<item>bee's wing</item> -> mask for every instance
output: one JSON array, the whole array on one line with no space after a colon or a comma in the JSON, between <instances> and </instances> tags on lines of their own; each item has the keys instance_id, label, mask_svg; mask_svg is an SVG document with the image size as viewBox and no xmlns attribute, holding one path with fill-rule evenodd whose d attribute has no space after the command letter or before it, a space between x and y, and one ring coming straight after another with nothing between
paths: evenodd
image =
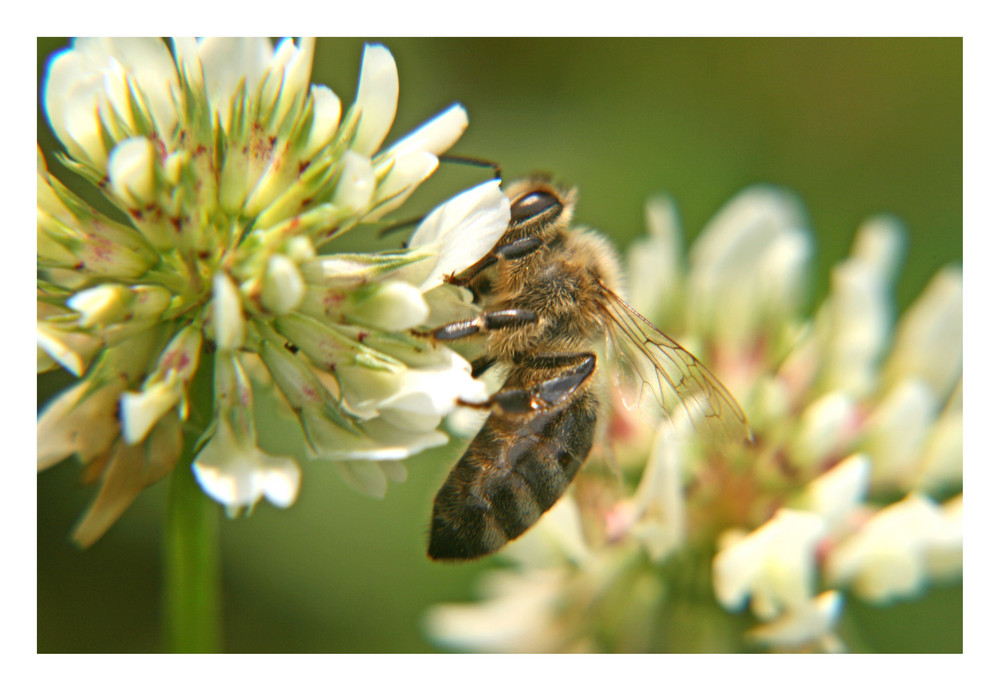
<instances>
[{"instance_id":1,"label":"bee's wing","mask_svg":"<svg viewBox=\"0 0 1000 691\"><path fill-rule=\"evenodd\" d=\"M611 290L602 286L605 298L603 306L608 325L607 338L609 358L617 368L617 384L628 407L637 406L646 392L651 393L666 416L673 417L678 413L685 414L695 429L706 429L711 442L738 443L752 439L746 417L739 403L714 374L693 355L662 332Z\"/></svg>"}]
</instances>

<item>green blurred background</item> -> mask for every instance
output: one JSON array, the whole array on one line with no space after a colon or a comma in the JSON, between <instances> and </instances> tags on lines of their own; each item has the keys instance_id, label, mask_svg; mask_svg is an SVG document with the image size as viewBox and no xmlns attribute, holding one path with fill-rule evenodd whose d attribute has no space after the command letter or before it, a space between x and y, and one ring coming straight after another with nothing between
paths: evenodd
<instances>
[{"instance_id":1,"label":"green blurred background","mask_svg":"<svg viewBox=\"0 0 1000 691\"><path fill-rule=\"evenodd\" d=\"M643 231L643 203L651 193L665 191L675 198L689 239L737 190L759 181L784 185L801 195L816 235L817 295L824 293L832 264L847 253L858 222L873 213L892 212L909 228L910 248L896 295L905 308L939 267L962 256L962 40L956 39L369 39L389 46L400 73L400 107L390 142L457 100L467 107L471 126L452 152L500 162L507 180L540 169L580 188L577 219L605 231L622 247ZM222 547L226 650L237 652L415 652L435 650L421 633L421 614L434 602L471 600L474 578L490 564L436 565L423 556L431 499L461 447L460 442L407 461L409 481L391 486L384 501L354 494L325 463L305 464L301 496L290 510L278 510L262 501L251 518L222 521ZM160 651L160 542L166 483L147 491L97 545L82 552L69 543L68 535L94 494L78 484L78 467L70 460L38 476L38 651ZM961 585L934 589L919 600L881 609L850 602L852 638L860 634L872 651L961 651ZM312 81L330 85L346 105L353 100L364 39L320 39ZM406 208L415 216L449 195L489 176L484 170L446 165ZM48 154L57 147L39 107L38 141L57 176L69 178ZM65 39L38 39L38 78L40 87L48 55L68 44ZM39 378L39 405L70 380L59 372ZM356 245L371 248L381 245L355 237Z\"/></svg>"}]
</instances>

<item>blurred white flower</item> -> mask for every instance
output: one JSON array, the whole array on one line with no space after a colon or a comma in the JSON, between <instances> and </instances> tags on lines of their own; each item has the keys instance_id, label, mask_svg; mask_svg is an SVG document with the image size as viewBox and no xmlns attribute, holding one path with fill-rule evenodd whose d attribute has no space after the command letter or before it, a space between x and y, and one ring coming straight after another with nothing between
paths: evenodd
<instances>
[{"instance_id":1,"label":"blurred white flower","mask_svg":"<svg viewBox=\"0 0 1000 691\"><path fill-rule=\"evenodd\" d=\"M914 494L877 512L855 532L833 548L826 563L826 569L832 583L851 587L860 597L881 603L920 594L930 579L936 575L952 576L950 564L957 564L960 574L962 546L962 513L960 496L944 507L920 495ZM946 564L950 567L937 569L934 564Z\"/></svg>"},{"instance_id":2,"label":"blurred white flower","mask_svg":"<svg viewBox=\"0 0 1000 691\"><path fill-rule=\"evenodd\" d=\"M841 652L844 648L843 644L837 636L831 632L836 626L843 604L843 594L831 590L817 596L773 620L752 629L746 634L750 640L777 650L795 650L803 646L813 644L822 652Z\"/></svg>"},{"instance_id":3,"label":"blurred white flower","mask_svg":"<svg viewBox=\"0 0 1000 691\"><path fill-rule=\"evenodd\" d=\"M406 200L468 126L464 108L455 104L392 146L382 147L396 113L399 86L395 60L383 45L366 45L355 102L345 110L329 87L309 84L315 42L256 38L158 39L79 39L48 62L43 94L46 116L66 152L57 155L63 165L99 188L127 221L117 221L92 208L53 176L38 153L38 371L62 367L82 380L50 403L37 422L39 470L75 453L86 465L85 480L102 482L100 494L75 537L85 545L96 539L144 486L159 479L179 460L181 429L193 405L208 414L209 428L184 431L200 437L194 468L202 489L234 514L251 508L262 497L281 507L297 497L301 472L294 459L267 453L257 438L254 402L293 410L309 456L339 462L349 483L377 495L406 475L398 460L448 440L436 427L460 397L478 401L486 396L464 359L407 332L425 324L439 298L425 295L448 273L461 270L486 253L506 227L510 208L496 182L480 185L437 207L421 226L409 250L363 254L318 254L323 245L358 225L375 223ZM254 388L245 370L250 359L262 374Z\"/></svg>"},{"instance_id":4,"label":"blurred white flower","mask_svg":"<svg viewBox=\"0 0 1000 691\"><path fill-rule=\"evenodd\" d=\"M736 611L742 609L748 600L755 615L763 619L771 619L781 612L796 609L805 603L813 589L815 552L825 527L821 516L808 512L780 509L773 518L749 535L727 532L720 535L720 550L713 560L713 584L718 600L725 608Z\"/></svg>"},{"instance_id":5,"label":"blurred white flower","mask_svg":"<svg viewBox=\"0 0 1000 691\"><path fill-rule=\"evenodd\" d=\"M838 652L849 648L838 630L851 611L844 590L877 605L921 595L931 583L962 577L962 400L961 270L944 267L893 329L892 291L906 238L898 221L882 216L862 224L850 257L834 268L830 292L811 319L801 313L813 244L797 201L785 192L758 186L738 196L710 222L691 249L686 271L680 256L681 231L670 203L658 199L648 207L650 235L629 252L627 286L644 313L658 317L666 332L697 354L743 403L753 431L754 443L738 448L700 441L682 421L665 421L659 429L634 419L612 400L607 431L571 491L527 533L499 553L513 564L486 572L487 583L503 583L503 593L491 589L480 604L441 605L428 612L429 634L445 647L470 650L591 651L754 650ZM578 516L578 531L551 531L558 514ZM600 471L610 451L622 477L609 483ZM586 558L565 559L568 551Z\"/></svg>"}]
</instances>

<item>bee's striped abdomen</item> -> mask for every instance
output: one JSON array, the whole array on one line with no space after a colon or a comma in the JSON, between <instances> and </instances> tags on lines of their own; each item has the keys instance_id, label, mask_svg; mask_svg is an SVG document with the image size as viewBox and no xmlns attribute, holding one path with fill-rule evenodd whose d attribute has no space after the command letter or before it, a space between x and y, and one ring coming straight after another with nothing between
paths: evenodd
<instances>
[{"instance_id":1,"label":"bee's striped abdomen","mask_svg":"<svg viewBox=\"0 0 1000 691\"><path fill-rule=\"evenodd\" d=\"M564 493L590 451L597 420L597 399L588 391L580 391L564 404L552 410L521 415L499 411L492 414L450 474L435 498L428 555L435 559L472 559L495 551L533 525Z\"/></svg>"}]
</instances>

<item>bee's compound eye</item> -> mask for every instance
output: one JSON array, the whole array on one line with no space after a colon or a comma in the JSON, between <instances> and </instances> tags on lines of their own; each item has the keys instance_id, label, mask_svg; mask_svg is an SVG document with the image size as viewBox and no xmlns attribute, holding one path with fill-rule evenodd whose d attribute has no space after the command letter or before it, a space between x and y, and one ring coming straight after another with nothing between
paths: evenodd
<instances>
[{"instance_id":1,"label":"bee's compound eye","mask_svg":"<svg viewBox=\"0 0 1000 691\"><path fill-rule=\"evenodd\" d=\"M512 203L510 209L512 222L526 221L543 215L554 216L562 210L562 204L558 198L546 191L535 190L520 197Z\"/></svg>"}]
</instances>

